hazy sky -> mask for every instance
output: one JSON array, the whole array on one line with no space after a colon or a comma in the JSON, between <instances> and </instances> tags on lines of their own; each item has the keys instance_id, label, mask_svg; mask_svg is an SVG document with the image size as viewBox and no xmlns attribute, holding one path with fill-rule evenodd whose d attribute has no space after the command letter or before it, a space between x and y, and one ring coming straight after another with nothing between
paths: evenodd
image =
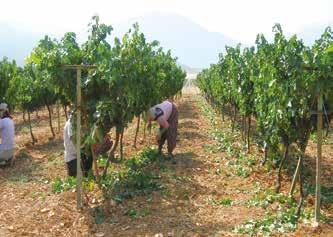
<instances>
[{"instance_id":1,"label":"hazy sky","mask_svg":"<svg viewBox=\"0 0 333 237\"><path fill-rule=\"evenodd\" d=\"M296 33L316 25L328 25L333 23L333 0L115 0L6 0L0 0L0 22L20 25L25 27L27 31L40 32L52 30L55 34L70 31L81 32L87 29L87 25L92 15L99 14L103 22L113 25L154 11L179 14L188 18L209 30L219 32L239 41L246 42L252 42L258 32L268 33L271 32L272 25L277 22L281 23L285 32L289 32Z\"/></svg>"}]
</instances>

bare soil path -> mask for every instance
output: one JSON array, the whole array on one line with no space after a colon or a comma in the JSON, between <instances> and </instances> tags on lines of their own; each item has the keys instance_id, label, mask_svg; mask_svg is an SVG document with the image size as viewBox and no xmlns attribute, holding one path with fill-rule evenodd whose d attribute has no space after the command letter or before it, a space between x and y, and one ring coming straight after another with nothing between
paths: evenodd
<instances>
[{"instance_id":1,"label":"bare soil path","mask_svg":"<svg viewBox=\"0 0 333 237\"><path fill-rule=\"evenodd\" d=\"M37 134L40 142L35 146L28 146L20 149L15 167L0 168L0 236L134 236L223 236L232 235L232 229L249 219L258 219L264 215L264 208L254 206L248 207L247 203L254 195L258 186L265 188L273 186L275 178L263 168L254 171L247 178L230 175L227 157L226 153L213 150L218 145L211 134L213 128L209 120L203 114L198 102L199 96L188 93L177 101L180 113L179 122L179 141L175 152L177 164L173 164L168 161L162 161L160 168L160 182L165 188L145 196L138 196L119 204L113 204L111 214L100 224L96 224L93 215L93 209L98 203L85 208L81 213L76 211L75 192L69 191L58 194L52 193L51 184L56 177L65 177L66 173L63 161L63 148L61 136L54 140L49 140L44 133L49 133L46 121L43 129L39 128ZM132 148L134 127L132 125L125 135L125 155L133 154L136 150ZM290 235L317 234L328 236L333 233L331 227L326 225L324 229L317 232L305 229ZM28 135L24 134L24 139L18 138L22 144L27 143ZM139 150L147 145L140 143ZM226 200L226 203L219 204L219 200ZM128 215L129 210L134 210L133 214Z\"/></svg>"}]
</instances>

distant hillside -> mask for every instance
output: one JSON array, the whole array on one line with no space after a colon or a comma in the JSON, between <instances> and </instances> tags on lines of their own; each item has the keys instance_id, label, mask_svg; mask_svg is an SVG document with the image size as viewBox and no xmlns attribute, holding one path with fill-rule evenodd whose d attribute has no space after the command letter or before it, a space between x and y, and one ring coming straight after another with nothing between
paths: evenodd
<instances>
[{"instance_id":1,"label":"distant hillside","mask_svg":"<svg viewBox=\"0 0 333 237\"><path fill-rule=\"evenodd\" d=\"M191 74L195 74L199 73L202 69L198 68L192 68L186 65L179 63L179 66L188 73Z\"/></svg>"},{"instance_id":2,"label":"distant hillside","mask_svg":"<svg viewBox=\"0 0 333 237\"><path fill-rule=\"evenodd\" d=\"M199 25L184 17L178 15L161 13L156 12L154 13L148 14L141 17L132 19L120 25L115 25L115 35L121 35L128 30L133 23L138 22L142 31L146 35L148 39L155 39L161 42L161 45L166 49L171 49L172 53L180 59L178 61L192 68L204 68L217 61L219 53L224 50L225 45L234 45L237 43L229 38L219 33L214 32L210 32Z\"/></svg>"},{"instance_id":3,"label":"distant hillside","mask_svg":"<svg viewBox=\"0 0 333 237\"><path fill-rule=\"evenodd\" d=\"M135 18L126 22L115 24L111 22L105 22L111 24L115 30L110 37L121 36L136 22L139 23L141 31L146 35L149 40L159 40L164 49L172 50L173 56L178 57L178 63L189 73L196 73L200 72L202 68L208 67L212 63L216 63L218 59L218 54L224 51L226 45L235 46L238 42L227 37L220 33L210 32L201 26L182 16L174 14L168 14L156 12ZM43 32L33 33L21 26L0 22L0 58L6 56L11 59L15 59L19 65L23 65L24 59L28 56L32 49L45 34L49 34L51 37L55 37L52 31L52 27L50 27L50 32ZM321 25L315 24L304 29L299 32L295 32L307 45L311 45L315 39L318 39L328 25L332 26L332 22L327 25ZM87 38L87 32L79 32L73 29L77 34L80 44ZM62 34L56 37L60 39ZM82 23L86 25L87 21Z\"/></svg>"}]
</instances>

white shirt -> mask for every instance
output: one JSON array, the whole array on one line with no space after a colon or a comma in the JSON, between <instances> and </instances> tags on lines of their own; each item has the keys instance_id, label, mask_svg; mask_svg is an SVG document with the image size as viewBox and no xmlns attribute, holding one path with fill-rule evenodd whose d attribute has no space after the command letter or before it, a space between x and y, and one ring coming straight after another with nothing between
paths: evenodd
<instances>
[{"instance_id":1,"label":"white shirt","mask_svg":"<svg viewBox=\"0 0 333 237\"><path fill-rule=\"evenodd\" d=\"M0 119L0 124L1 142L1 150L10 150L14 148L15 144L14 138L15 134L15 132L14 123L12 119L8 118L2 118L4 119Z\"/></svg>"},{"instance_id":2,"label":"white shirt","mask_svg":"<svg viewBox=\"0 0 333 237\"><path fill-rule=\"evenodd\" d=\"M65 124L64 129L64 146L65 150L64 155L65 161L66 163L71 161L72 160L76 159L76 149L74 144L71 139L72 135L73 136L72 132L71 123L69 119Z\"/></svg>"},{"instance_id":3,"label":"white shirt","mask_svg":"<svg viewBox=\"0 0 333 237\"><path fill-rule=\"evenodd\" d=\"M173 104L172 103L168 101L165 101L160 104L156 105L155 108L157 107L161 109L163 111L163 115L158 118L164 118L162 119L168 120L170 118L172 111Z\"/></svg>"}]
</instances>

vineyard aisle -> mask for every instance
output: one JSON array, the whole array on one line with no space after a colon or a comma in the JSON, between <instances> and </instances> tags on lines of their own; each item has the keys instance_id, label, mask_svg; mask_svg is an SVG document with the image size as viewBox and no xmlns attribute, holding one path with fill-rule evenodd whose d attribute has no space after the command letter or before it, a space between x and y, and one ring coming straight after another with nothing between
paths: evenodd
<instances>
[{"instance_id":1,"label":"vineyard aisle","mask_svg":"<svg viewBox=\"0 0 333 237\"><path fill-rule=\"evenodd\" d=\"M50 182L57 177L66 175L62 158L62 140L58 139L51 142L45 139L45 143L33 147L28 147L20 156L15 167L0 170L0 236L152 236L225 236L232 233L232 229L250 219L257 219L262 218L265 212L264 208L252 206L248 208L248 202L255 194L259 187L266 189L273 186L274 178L265 171L258 170L252 173L246 178L231 174L231 167L228 163L227 153L218 151L218 145L212 135L213 128L211 122L204 112L205 105L200 97L194 93L186 93L177 102L180 114L179 121L179 141L175 152L177 164L166 161L161 162L160 175L160 182L165 188L148 195L137 196L120 204L113 204L111 215L105 219L102 223L96 224L96 216L92 208L85 211L81 214L76 212L75 193L69 191L58 194L52 193ZM125 148L131 149L133 134L128 131ZM333 233L327 228L326 234Z\"/></svg>"},{"instance_id":2,"label":"vineyard aisle","mask_svg":"<svg viewBox=\"0 0 333 237\"><path fill-rule=\"evenodd\" d=\"M250 209L237 203L245 202L249 197L241 191L253 189L252 181L237 177L228 177L215 171L222 169L221 164L217 162L223 154L219 153L211 153L210 147L214 147L214 141L210 134L211 130L209 122L202 112L198 104L198 96L191 94L186 94L177 102L180 114L179 119L179 141L175 152L177 164L173 165L169 162L164 162L166 166L161 173L163 185L167 188L160 193L156 193L151 197L142 197L133 202L129 206L139 213L145 211L149 214L136 218L125 218L120 215L126 208L119 211L115 218L118 223L114 225L102 225L96 230L105 233L116 233L122 236L148 235L153 236L160 233L164 236L211 236L218 233L222 234L231 233L233 227L248 219L260 216L260 210L254 207ZM231 205L219 205L217 201L230 199L237 204Z\"/></svg>"}]
</instances>

